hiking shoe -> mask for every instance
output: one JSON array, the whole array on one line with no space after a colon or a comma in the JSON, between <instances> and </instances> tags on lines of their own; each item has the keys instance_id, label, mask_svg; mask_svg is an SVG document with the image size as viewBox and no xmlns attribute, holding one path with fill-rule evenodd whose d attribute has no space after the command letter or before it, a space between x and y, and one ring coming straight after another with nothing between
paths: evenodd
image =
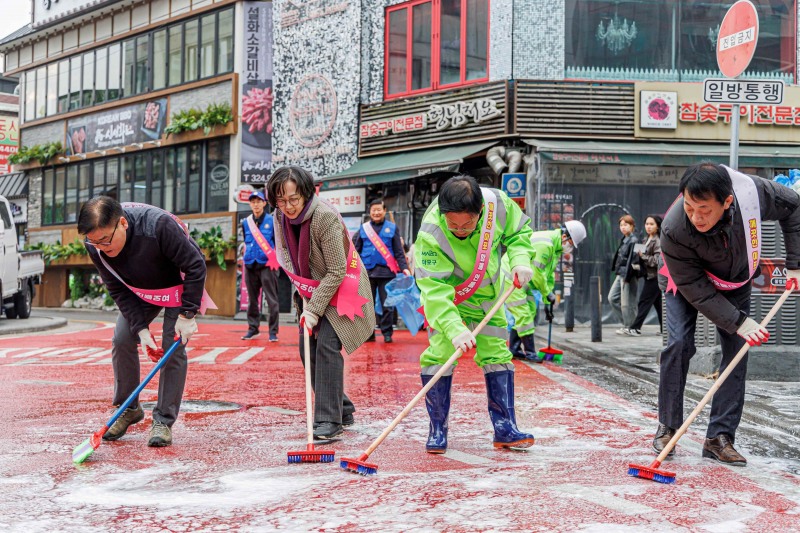
<instances>
[{"instance_id":1,"label":"hiking shoe","mask_svg":"<svg viewBox=\"0 0 800 533\"><path fill-rule=\"evenodd\" d=\"M278 338L277 335L271 334L269 336L269 342L278 342Z\"/></svg>"},{"instance_id":2,"label":"hiking shoe","mask_svg":"<svg viewBox=\"0 0 800 533\"><path fill-rule=\"evenodd\" d=\"M246 334L240 338L243 340L249 340L259 336L259 331L257 330L248 330Z\"/></svg>"},{"instance_id":3,"label":"hiking shoe","mask_svg":"<svg viewBox=\"0 0 800 533\"><path fill-rule=\"evenodd\" d=\"M172 443L172 436L170 427L154 419L150 432L150 437L147 445L151 447L161 447L170 446Z\"/></svg>"},{"instance_id":4,"label":"hiking shoe","mask_svg":"<svg viewBox=\"0 0 800 533\"><path fill-rule=\"evenodd\" d=\"M314 439L321 440L330 440L344 432L341 424L329 422L321 422L313 432Z\"/></svg>"},{"instance_id":5,"label":"hiking shoe","mask_svg":"<svg viewBox=\"0 0 800 533\"><path fill-rule=\"evenodd\" d=\"M354 423L354 417L352 413L348 413L350 414L343 414L342 419L342 426L352 426Z\"/></svg>"},{"instance_id":6,"label":"hiking shoe","mask_svg":"<svg viewBox=\"0 0 800 533\"><path fill-rule=\"evenodd\" d=\"M663 424L659 424L656 434L653 440L653 450L658 454L660 454L675 434L676 430L668 427ZM666 458L672 458L675 453L675 447L673 447L668 454Z\"/></svg>"},{"instance_id":7,"label":"hiking shoe","mask_svg":"<svg viewBox=\"0 0 800 533\"><path fill-rule=\"evenodd\" d=\"M636 329L634 329L630 328L626 330L626 333L627 335L636 337L641 336L641 331Z\"/></svg>"},{"instance_id":8,"label":"hiking shoe","mask_svg":"<svg viewBox=\"0 0 800 533\"><path fill-rule=\"evenodd\" d=\"M135 407L131 407L127 408L102 437L103 440L110 441L116 440L122 437L130 426L136 423L141 422L144 418L144 411L140 404Z\"/></svg>"},{"instance_id":9,"label":"hiking shoe","mask_svg":"<svg viewBox=\"0 0 800 533\"><path fill-rule=\"evenodd\" d=\"M702 457L706 458L710 458L725 464L733 466L746 466L747 462L746 458L737 452L733 446L732 439L726 434L721 434L712 439L706 438L703 446Z\"/></svg>"}]
</instances>

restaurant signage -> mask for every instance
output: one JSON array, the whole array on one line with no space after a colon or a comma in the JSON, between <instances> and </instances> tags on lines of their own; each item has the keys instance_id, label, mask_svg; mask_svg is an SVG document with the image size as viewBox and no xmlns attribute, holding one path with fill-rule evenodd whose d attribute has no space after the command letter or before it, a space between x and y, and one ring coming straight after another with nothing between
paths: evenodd
<instances>
[{"instance_id":1,"label":"restaurant signage","mask_svg":"<svg viewBox=\"0 0 800 533\"><path fill-rule=\"evenodd\" d=\"M108 111L85 115L69 120L67 126L66 150L68 155L80 154L149 141L160 140L164 128L167 103L167 99L163 98L149 102L118 108Z\"/></svg>"}]
</instances>

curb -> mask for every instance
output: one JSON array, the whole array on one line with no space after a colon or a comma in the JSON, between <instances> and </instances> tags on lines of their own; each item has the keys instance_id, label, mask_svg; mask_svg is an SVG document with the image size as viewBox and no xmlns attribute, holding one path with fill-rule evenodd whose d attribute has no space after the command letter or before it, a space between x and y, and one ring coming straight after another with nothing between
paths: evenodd
<instances>
[{"instance_id":1,"label":"curb","mask_svg":"<svg viewBox=\"0 0 800 533\"><path fill-rule=\"evenodd\" d=\"M0 319L0 336L21 334L45 331L59 328L68 325L67 319L61 318L35 317L35 322L47 321L44 323L34 324L28 325L24 323L28 320L12 319L4 318ZM12 320L17 321L21 324L17 328L15 324L6 326L5 322Z\"/></svg>"}]
</instances>

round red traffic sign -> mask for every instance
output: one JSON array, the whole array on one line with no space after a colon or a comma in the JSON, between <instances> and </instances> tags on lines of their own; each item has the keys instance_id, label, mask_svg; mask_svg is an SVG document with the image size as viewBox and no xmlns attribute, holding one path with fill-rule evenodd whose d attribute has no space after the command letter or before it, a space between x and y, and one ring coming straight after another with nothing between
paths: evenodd
<instances>
[{"instance_id":1,"label":"round red traffic sign","mask_svg":"<svg viewBox=\"0 0 800 533\"><path fill-rule=\"evenodd\" d=\"M748 0L738 0L726 13L719 30L717 42L717 62L722 73L727 77L734 78L738 76L746 69L753 57L756 47L759 31L758 15L755 6Z\"/></svg>"}]
</instances>

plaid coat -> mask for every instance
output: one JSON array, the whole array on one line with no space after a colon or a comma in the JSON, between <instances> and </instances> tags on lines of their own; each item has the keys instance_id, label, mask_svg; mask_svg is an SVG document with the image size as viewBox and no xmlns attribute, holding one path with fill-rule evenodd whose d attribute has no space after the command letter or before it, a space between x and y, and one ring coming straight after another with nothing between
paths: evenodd
<instances>
[{"instance_id":1,"label":"plaid coat","mask_svg":"<svg viewBox=\"0 0 800 533\"><path fill-rule=\"evenodd\" d=\"M310 201L311 205L305 215L304 221L311 219L310 233L311 237L309 261L312 279L320 281L320 285L314 290L311 300L305 303L307 309L318 316L324 315L328 320L341 341L347 354L354 352L374 332L375 324L374 302L367 273L363 265L359 260L360 272L358 294L369 300L362 307L364 317L356 316L354 322L345 316L340 316L336 309L328 304L345 277L347 253L350 242L349 237L335 210L322 202L315 194ZM284 268L294 273L288 246L283 234L283 214L276 209L274 223L276 252L280 254L281 263Z\"/></svg>"}]
</instances>

